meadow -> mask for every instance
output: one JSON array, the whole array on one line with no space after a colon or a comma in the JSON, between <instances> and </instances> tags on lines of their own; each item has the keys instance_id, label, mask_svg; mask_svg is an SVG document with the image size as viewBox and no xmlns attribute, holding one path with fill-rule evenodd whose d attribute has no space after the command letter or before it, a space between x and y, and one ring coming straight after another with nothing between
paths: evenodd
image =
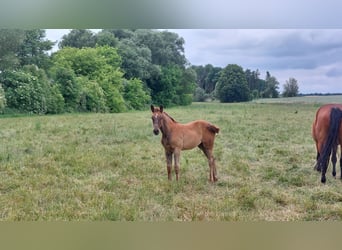
<instances>
[{"instance_id":1,"label":"meadow","mask_svg":"<svg viewBox=\"0 0 342 250\"><path fill-rule=\"evenodd\" d=\"M255 102L227 104L213 103L194 103L190 106L164 109L179 122L184 123L197 119L205 119L220 127L220 133L216 138L214 150L219 180L214 184L209 183L209 170L206 159L199 149L181 152L180 181L168 181L164 153L159 136L153 135L150 110L116 114L72 114L43 116L4 117L0 119L0 220L5 221L208 221L307 221L338 220L342 219L342 184L339 178L333 179L329 166L326 185L320 184L320 174L313 170L316 152L311 133L311 126L317 109L322 103L331 102L331 98L321 97L314 100L309 97L273 101L259 100ZM342 102L342 97L335 97L334 101ZM338 167L337 176L341 175Z\"/></svg>"}]
</instances>

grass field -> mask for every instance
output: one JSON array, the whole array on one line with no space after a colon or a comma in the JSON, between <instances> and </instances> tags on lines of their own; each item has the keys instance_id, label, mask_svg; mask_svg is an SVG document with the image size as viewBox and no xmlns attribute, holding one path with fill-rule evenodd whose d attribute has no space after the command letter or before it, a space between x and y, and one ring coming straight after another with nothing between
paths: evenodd
<instances>
[{"instance_id":1,"label":"grass field","mask_svg":"<svg viewBox=\"0 0 342 250\"><path fill-rule=\"evenodd\" d=\"M218 170L219 181L215 184L208 183L209 170L205 157L199 149L181 152L180 182L168 181L163 149L160 143L160 136L153 136L150 111L115 114L81 114L17 117L0 119L0 221L101 221L105 220L134 221L272 221L340 220L342 216L342 182L331 177L331 166L328 170L326 186L320 183L320 174L313 170L316 153L311 134L311 125L316 111L320 104L332 100L323 96L318 100L304 102L300 99L277 100L273 103L263 101L247 103L226 104L214 103L195 103L191 106L166 109L169 114L182 123L197 119L205 119L220 127L221 131L216 139L214 153ZM342 98L336 97L335 101L342 102Z\"/></svg>"}]
</instances>

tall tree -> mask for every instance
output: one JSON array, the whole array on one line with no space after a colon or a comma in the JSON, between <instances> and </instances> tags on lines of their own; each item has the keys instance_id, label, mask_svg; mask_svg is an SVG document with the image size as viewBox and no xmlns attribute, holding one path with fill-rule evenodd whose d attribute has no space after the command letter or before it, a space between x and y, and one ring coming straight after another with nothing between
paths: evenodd
<instances>
[{"instance_id":1,"label":"tall tree","mask_svg":"<svg viewBox=\"0 0 342 250\"><path fill-rule=\"evenodd\" d=\"M230 64L222 70L216 86L216 94L218 98L221 102L237 102L248 101L250 98L250 92L246 78L245 74L242 67L235 64Z\"/></svg>"},{"instance_id":2,"label":"tall tree","mask_svg":"<svg viewBox=\"0 0 342 250\"><path fill-rule=\"evenodd\" d=\"M54 42L47 40L45 40L46 34L45 30L41 29L35 29L33 30L25 30L24 33L25 37L20 47L18 54L18 58L20 61L21 66L28 65L35 65L41 68L46 69L50 66L49 61L49 56L47 52L51 50L54 44Z\"/></svg>"},{"instance_id":3,"label":"tall tree","mask_svg":"<svg viewBox=\"0 0 342 250\"><path fill-rule=\"evenodd\" d=\"M62 40L59 44L59 48L70 47L78 48L89 47L95 47L96 43L96 37L92 31L85 29L72 29L69 34L62 36Z\"/></svg>"},{"instance_id":4,"label":"tall tree","mask_svg":"<svg viewBox=\"0 0 342 250\"><path fill-rule=\"evenodd\" d=\"M183 67L186 63L186 59L184 53L184 45L185 41L176 33L165 31L159 32L161 31L149 30L135 30L136 38L136 44L139 46L143 45L148 47L151 51L152 63L158 65L162 66L166 66L170 64L175 64Z\"/></svg>"},{"instance_id":5,"label":"tall tree","mask_svg":"<svg viewBox=\"0 0 342 250\"><path fill-rule=\"evenodd\" d=\"M261 94L263 98L278 98L279 96L279 90L278 92L279 87L279 83L276 78L277 77L271 76L271 75L267 70L266 75L266 77L265 82L266 86L262 93Z\"/></svg>"},{"instance_id":6,"label":"tall tree","mask_svg":"<svg viewBox=\"0 0 342 250\"><path fill-rule=\"evenodd\" d=\"M298 95L299 91L299 86L297 80L294 78L290 77L283 86L284 89L282 95L285 97L294 97Z\"/></svg>"},{"instance_id":7,"label":"tall tree","mask_svg":"<svg viewBox=\"0 0 342 250\"><path fill-rule=\"evenodd\" d=\"M217 82L222 68L218 67L214 67L213 65L209 64L208 64L203 67L204 66L192 66L192 68L196 71L197 77L196 82L198 87L202 88L206 93L210 93L214 91Z\"/></svg>"},{"instance_id":8,"label":"tall tree","mask_svg":"<svg viewBox=\"0 0 342 250\"><path fill-rule=\"evenodd\" d=\"M143 45L137 46L134 40L128 39L122 39L119 43L118 48L118 52L122 59L122 68L125 74L126 79L134 78L138 78L145 81L151 77L151 70L152 65L151 50L147 47Z\"/></svg>"},{"instance_id":9,"label":"tall tree","mask_svg":"<svg viewBox=\"0 0 342 250\"><path fill-rule=\"evenodd\" d=\"M25 35L23 30L15 29L0 29L0 72L1 72L7 69L12 69L16 68L20 65L20 61L17 56L18 53L21 45L25 37Z\"/></svg>"},{"instance_id":10,"label":"tall tree","mask_svg":"<svg viewBox=\"0 0 342 250\"><path fill-rule=\"evenodd\" d=\"M107 30L102 30L95 35L96 43L99 46L107 46L105 45L112 47L117 47L119 41L115 36L114 34Z\"/></svg>"}]
</instances>

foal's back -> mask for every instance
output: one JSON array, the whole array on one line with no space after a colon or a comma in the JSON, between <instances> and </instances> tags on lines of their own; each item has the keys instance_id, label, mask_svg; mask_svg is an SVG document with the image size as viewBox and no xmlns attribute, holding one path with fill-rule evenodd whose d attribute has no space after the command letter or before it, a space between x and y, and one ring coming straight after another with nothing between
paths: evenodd
<instances>
[{"instance_id":1,"label":"foal's back","mask_svg":"<svg viewBox=\"0 0 342 250\"><path fill-rule=\"evenodd\" d=\"M204 120L197 120L184 124L177 123L177 127L175 131L173 131L175 137L179 138L182 142L178 145L182 145L183 150L191 149L198 146L202 143L209 144L213 144L214 142L215 134L219 132L219 128Z\"/></svg>"}]
</instances>

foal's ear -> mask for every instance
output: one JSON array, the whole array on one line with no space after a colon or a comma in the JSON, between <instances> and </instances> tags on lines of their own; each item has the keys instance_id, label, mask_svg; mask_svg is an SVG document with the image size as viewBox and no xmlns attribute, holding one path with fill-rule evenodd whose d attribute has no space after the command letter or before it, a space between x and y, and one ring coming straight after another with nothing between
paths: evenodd
<instances>
[{"instance_id":1,"label":"foal's ear","mask_svg":"<svg viewBox=\"0 0 342 250\"><path fill-rule=\"evenodd\" d=\"M154 112L154 107L155 106L151 105L151 111Z\"/></svg>"},{"instance_id":2,"label":"foal's ear","mask_svg":"<svg viewBox=\"0 0 342 250\"><path fill-rule=\"evenodd\" d=\"M159 107L161 114L163 111L163 105L159 105L161 106Z\"/></svg>"}]
</instances>

